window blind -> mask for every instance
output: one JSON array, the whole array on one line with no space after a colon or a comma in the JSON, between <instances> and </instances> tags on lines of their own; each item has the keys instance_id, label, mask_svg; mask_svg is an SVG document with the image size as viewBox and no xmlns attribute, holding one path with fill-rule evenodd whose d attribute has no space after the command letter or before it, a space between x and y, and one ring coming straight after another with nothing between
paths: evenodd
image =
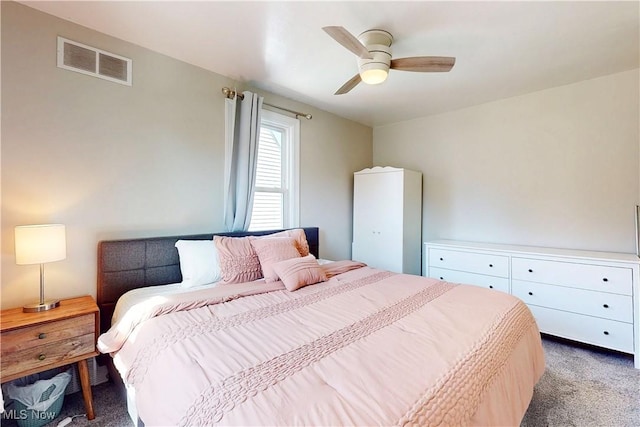
<instances>
[{"instance_id":1,"label":"window blind","mask_svg":"<svg viewBox=\"0 0 640 427\"><path fill-rule=\"evenodd\" d=\"M271 128L263 125L261 128L258 149L255 192L254 197L254 202L249 230L259 230L283 228L284 224L283 212L284 208L284 194L286 190L283 184L283 134L281 130Z\"/></svg>"}]
</instances>

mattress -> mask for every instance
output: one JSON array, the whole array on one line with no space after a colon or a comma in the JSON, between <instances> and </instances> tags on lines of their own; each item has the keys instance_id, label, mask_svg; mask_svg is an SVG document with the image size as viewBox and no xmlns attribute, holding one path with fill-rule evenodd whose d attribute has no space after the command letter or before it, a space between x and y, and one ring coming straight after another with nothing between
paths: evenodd
<instances>
[{"instance_id":1,"label":"mattress","mask_svg":"<svg viewBox=\"0 0 640 427\"><path fill-rule=\"evenodd\" d=\"M113 354L115 365L132 394L138 415L145 425L519 425L531 399L534 386L544 371L544 359L538 328L527 306L512 295L472 286L458 285L423 277L393 273L355 264L353 268L328 280L289 293L280 282L258 282L200 288L184 293L156 295L131 307L99 340L99 350Z\"/></svg>"}]
</instances>

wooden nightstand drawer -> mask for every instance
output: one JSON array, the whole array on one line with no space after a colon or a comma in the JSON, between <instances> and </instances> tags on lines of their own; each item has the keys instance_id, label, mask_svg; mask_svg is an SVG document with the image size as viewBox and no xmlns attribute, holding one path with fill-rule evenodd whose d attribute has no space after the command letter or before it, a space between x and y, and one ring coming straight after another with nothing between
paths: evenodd
<instances>
[{"instance_id":1,"label":"wooden nightstand drawer","mask_svg":"<svg viewBox=\"0 0 640 427\"><path fill-rule=\"evenodd\" d=\"M50 365L66 360L72 359L79 356L92 353L95 349L94 335L92 331L91 333L51 343L44 345L13 352L4 352L4 345L3 348L2 359L1 363L3 376L8 376L36 368L46 369Z\"/></svg>"},{"instance_id":2,"label":"wooden nightstand drawer","mask_svg":"<svg viewBox=\"0 0 640 427\"><path fill-rule=\"evenodd\" d=\"M35 347L39 348L50 343L64 340L68 340L95 332L95 315L91 314L87 314L79 317L33 326L3 332L1 337L2 343L2 347L1 352L3 360L12 353Z\"/></svg>"},{"instance_id":3,"label":"wooden nightstand drawer","mask_svg":"<svg viewBox=\"0 0 640 427\"><path fill-rule=\"evenodd\" d=\"M77 363L88 420L94 419L94 414L90 381L87 365L87 359L97 355L96 342L99 329L99 310L93 298L89 296L60 300L60 306L50 310L41 312L26 313L19 307L2 311L0 318L0 379L3 383L18 378L61 366Z\"/></svg>"}]
</instances>

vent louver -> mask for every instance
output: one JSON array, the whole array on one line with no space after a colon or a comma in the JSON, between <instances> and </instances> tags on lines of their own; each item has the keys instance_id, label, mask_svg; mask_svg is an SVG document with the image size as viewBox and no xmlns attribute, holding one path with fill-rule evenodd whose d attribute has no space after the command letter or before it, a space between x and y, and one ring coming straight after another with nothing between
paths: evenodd
<instances>
[{"instance_id":1,"label":"vent louver","mask_svg":"<svg viewBox=\"0 0 640 427\"><path fill-rule=\"evenodd\" d=\"M118 83L131 86L132 78L132 60L124 57L76 42L58 36L57 51L57 66L60 68L96 77Z\"/></svg>"}]
</instances>

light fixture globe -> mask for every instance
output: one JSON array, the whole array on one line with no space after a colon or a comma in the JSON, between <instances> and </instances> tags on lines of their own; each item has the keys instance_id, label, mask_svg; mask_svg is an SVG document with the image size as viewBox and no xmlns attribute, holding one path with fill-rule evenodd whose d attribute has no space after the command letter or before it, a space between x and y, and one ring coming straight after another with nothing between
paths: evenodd
<instances>
[{"instance_id":1,"label":"light fixture globe","mask_svg":"<svg viewBox=\"0 0 640 427\"><path fill-rule=\"evenodd\" d=\"M362 67L360 71L360 76L363 82L372 85L380 84L386 80L388 76L388 71L384 67L377 64L368 64ZM372 67L372 65L376 65L378 67Z\"/></svg>"},{"instance_id":2,"label":"light fixture globe","mask_svg":"<svg viewBox=\"0 0 640 427\"><path fill-rule=\"evenodd\" d=\"M359 35L358 39L366 48L372 56L372 59L364 58L358 58L359 73L363 82L372 85L379 84L385 81L388 76L391 59L391 45L394 38L387 31L381 30L369 30Z\"/></svg>"},{"instance_id":3,"label":"light fixture globe","mask_svg":"<svg viewBox=\"0 0 640 427\"><path fill-rule=\"evenodd\" d=\"M374 59L364 59L358 58L359 73L363 82L372 85L379 84L385 81L388 76L391 58L391 52L390 47L383 45L370 45L366 47L372 55Z\"/></svg>"}]
</instances>

